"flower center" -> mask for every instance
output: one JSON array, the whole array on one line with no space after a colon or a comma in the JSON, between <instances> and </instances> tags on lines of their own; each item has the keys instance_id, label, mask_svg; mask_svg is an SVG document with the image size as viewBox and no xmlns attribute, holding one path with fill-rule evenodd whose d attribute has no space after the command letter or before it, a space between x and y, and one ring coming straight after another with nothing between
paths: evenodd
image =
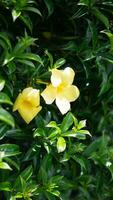
<instances>
[{"instance_id":1,"label":"flower center","mask_svg":"<svg viewBox=\"0 0 113 200\"><path fill-rule=\"evenodd\" d=\"M60 93L62 93L64 90L66 85L63 83L61 83L57 88L57 92Z\"/></svg>"},{"instance_id":2,"label":"flower center","mask_svg":"<svg viewBox=\"0 0 113 200\"><path fill-rule=\"evenodd\" d=\"M23 106L27 107L31 107L32 105L29 101L25 100L23 102Z\"/></svg>"}]
</instances>

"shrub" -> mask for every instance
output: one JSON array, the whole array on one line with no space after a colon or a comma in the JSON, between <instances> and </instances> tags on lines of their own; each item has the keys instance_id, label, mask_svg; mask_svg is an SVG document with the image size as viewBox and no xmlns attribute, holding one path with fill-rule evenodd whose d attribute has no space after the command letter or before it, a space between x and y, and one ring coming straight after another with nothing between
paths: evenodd
<instances>
[{"instance_id":1,"label":"shrub","mask_svg":"<svg viewBox=\"0 0 113 200\"><path fill-rule=\"evenodd\" d=\"M113 193L112 185L113 181L113 142L112 131L113 127L112 123L113 113L112 109L113 105L112 83L113 81L113 55L112 12L113 2L108 0L45 0L41 1L19 0L1 0L0 3L1 12L0 17L0 25L1 29L0 36L0 138L1 142L0 147L0 199L7 200L25 199L26 200L55 200L59 199L64 200L108 200L112 199Z\"/></svg>"}]
</instances>

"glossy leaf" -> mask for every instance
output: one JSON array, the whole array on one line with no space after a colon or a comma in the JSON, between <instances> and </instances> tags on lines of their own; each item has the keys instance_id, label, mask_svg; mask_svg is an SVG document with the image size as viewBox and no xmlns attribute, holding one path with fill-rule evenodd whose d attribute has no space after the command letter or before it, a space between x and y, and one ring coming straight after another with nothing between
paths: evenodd
<instances>
[{"instance_id":1,"label":"glossy leaf","mask_svg":"<svg viewBox=\"0 0 113 200\"><path fill-rule=\"evenodd\" d=\"M5 85L5 80L0 78L0 90L1 92L4 87Z\"/></svg>"},{"instance_id":2,"label":"glossy leaf","mask_svg":"<svg viewBox=\"0 0 113 200\"><path fill-rule=\"evenodd\" d=\"M0 92L0 104L5 103L6 104L13 105L13 104L9 97L6 93Z\"/></svg>"},{"instance_id":3,"label":"glossy leaf","mask_svg":"<svg viewBox=\"0 0 113 200\"><path fill-rule=\"evenodd\" d=\"M86 120L81 120L78 125L77 128L77 129L81 129L85 127L86 127Z\"/></svg>"},{"instance_id":4,"label":"glossy leaf","mask_svg":"<svg viewBox=\"0 0 113 200\"><path fill-rule=\"evenodd\" d=\"M14 22L21 14L21 12L16 10L12 10L12 14L13 20Z\"/></svg>"},{"instance_id":5,"label":"glossy leaf","mask_svg":"<svg viewBox=\"0 0 113 200\"><path fill-rule=\"evenodd\" d=\"M0 140L1 140L5 137L6 133L9 128L8 126L3 124L4 125L0 125Z\"/></svg>"},{"instance_id":6,"label":"glossy leaf","mask_svg":"<svg viewBox=\"0 0 113 200\"><path fill-rule=\"evenodd\" d=\"M58 153L59 153L63 152L66 148L66 142L64 138L63 137L59 137L57 143L57 147Z\"/></svg>"},{"instance_id":7,"label":"glossy leaf","mask_svg":"<svg viewBox=\"0 0 113 200\"><path fill-rule=\"evenodd\" d=\"M14 144L3 144L1 145L0 146L0 156L1 158L13 156L20 154L20 153L18 145Z\"/></svg>"},{"instance_id":8,"label":"glossy leaf","mask_svg":"<svg viewBox=\"0 0 113 200\"><path fill-rule=\"evenodd\" d=\"M66 60L63 58L61 58L57 60L54 65L53 68L58 68L65 64Z\"/></svg>"},{"instance_id":9,"label":"glossy leaf","mask_svg":"<svg viewBox=\"0 0 113 200\"><path fill-rule=\"evenodd\" d=\"M73 123L74 119L73 118L73 114L69 112L64 118L62 122L61 127L60 127L62 131L63 132L67 131L71 126Z\"/></svg>"},{"instance_id":10,"label":"glossy leaf","mask_svg":"<svg viewBox=\"0 0 113 200\"><path fill-rule=\"evenodd\" d=\"M17 55L17 58L22 59L34 60L35 61L43 65L43 62L39 55L38 55L31 53L25 53L23 54Z\"/></svg>"},{"instance_id":11,"label":"glossy leaf","mask_svg":"<svg viewBox=\"0 0 113 200\"><path fill-rule=\"evenodd\" d=\"M5 162L0 162L0 169L3 169L12 170L10 166Z\"/></svg>"},{"instance_id":12,"label":"glossy leaf","mask_svg":"<svg viewBox=\"0 0 113 200\"><path fill-rule=\"evenodd\" d=\"M26 7L22 10L33 12L39 15L40 16L42 16L41 12L39 11L40 10L34 7Z\"/></svg>"},{"instance_id":13,"label":"glossy leaf","mask_svg":"<svg viewBox=\"0 0 113 200\"><path fill-rule=\"evenodd\" d=\"M1 107L0 108L0 120L9 125L13 127L15 126L15 124L14 119L10 113Z\"/></svg>"}]
</instances>

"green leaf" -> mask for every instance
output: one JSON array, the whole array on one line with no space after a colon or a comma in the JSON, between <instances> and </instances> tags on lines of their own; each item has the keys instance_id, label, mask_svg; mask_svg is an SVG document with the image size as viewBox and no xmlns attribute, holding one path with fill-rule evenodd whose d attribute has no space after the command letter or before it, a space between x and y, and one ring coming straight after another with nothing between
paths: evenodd
<instances>
[{"instance_id":1,"label":"green leaf","mask_svg":"<svg viewBox=\"0 0 113 200\"><path fill-rule=\"evenodd\" d=\"M20 39L19 40L15 47L13 51L13 55L17 56L16 55L18 56L21 52L22 54L26 49L27 48L32 45L34 45L34 43L36 40L37 39L27 36L24 37Z\"/></svg>"},{"instance_id":2,"label":"green leaf","mask_svg":"<svg viewBox=\"0 0 113 200\"><path fill-rule=\"evenodd\" d=\"M72 20L77 18L81 18L82 17L88 13L87 8L83 6L84 7L82 7L75 12L70 19L72 19Z\"/></svg>"},{"instance_id":3,"label":"green leaf","mask_svg":"<svg viewBox=\"0 0 113 200\"><path fill-rule=\"evenodd\" d=\"M11 183L9 182L0 182L0 191L11 191L12 187L11 188Z\"/></svg>"},{"instance_id":4,"label":"green leaf","mask_svg":"<svg viewBox=\"0 0 113 200\"><path fill-rule=\"evenodd\" d=\"M25 132L22 131L24 130L22 130L18 128L19 129L14 128L9 130L6 132L7 137L12 138L18 140L22 140L26 138L26 136Z\"/></svg>"},{"instance_id":5,"label":"green leaf","mask_svg":"<svg viewBox=\"0 0 113 200\"><path fill-rule=\"evenodd\" d=\"M76 132L78 133L91 136L90 132L87 130L80 130Z\"/></svg>"},{"instance_id":6,"label":"green leaf","mask_svg":"<svg viewBox=\"0 0 113 200\"><path fill-rule=\"evenodd\" d=\"M26 7L22 10L33 12L39 15L40 16L42 16L41 12L39 11L40 10L34 7Z\"/></svg>"},{"instance_id":7,"label":"green leaf","mask_svg":"<svg viewBox=\"0 0 113 200\"><path fill-rule=\"evenodd\" d=\"M4 122L13 127L15 126L15 123L13 118L11 114L7 111L1 107L0 108L0 120Z\"/></svg>"},{"instance_id":8,"label":"green leaf","mask_svg":"<svg viewBox=\"0 0 113 200\"><path fill-rule=\"evenodd\" d=\"M107 17L95 7L92 8L92 13L105 25L108 30L109 28L109 21Z\"/></svg>"},{"instance_id":9,"label":"green leaf","mask_svg":"<svg viewBox=\"0 0 113 200\"><path fill-rule=\"evenodd\" d=\"M7 125L0 125L0 140L1 140L5 137L6 133L9 128Z\"/></svg>"},{"instance_id":10,"label":"green leaf","mask_svg":"<svg viewBox=\"0 0 113 200\"><path fill-rule=\"evenodd\" d=\"M76 131L72 130L68 131L62 134L63 137L76 137L77 135Z\"/></svg>"},{"instance_id":11,"label":"green leaf","mask_svg":"<svg viewBox=\"0 0 113 200\"><path fill-rule=\"evenodd\" d=\"M4 60L3 65L3 66L8 64L9 63L14 60L15 57L9 54L7 54Z\"/></svg>"},{"instance_id":12,"label":"green leaf","mask_svg":"<svg viewBox=\"0 0 113 200\"><path fill-rule=\"evenodd\" d=\"M52 176L49 181L49 183L52 183L59 184L59 183L63 178L63 176L62 176L56 175L58 176Z\"/></svg>"},{"instance_id":13,"label":"green leaf","mask_svg":"<svg viewBox=\"0 0 113 200\"><path fill-rule=\"evenodd\" d=\"M60 197L60 193L58 190L54 190L50 191L46 190L55 196ZM60 198L60 199L61 199L62 198Z\"/></svg>"},{"instance_id":14,"label":"green leaf","mask_svg":"<svg viewBox=\"0 0 113 200\"><path fill-rule=\"evenodd\" d=\"M66 142L64 138L63 137L59 137L57 143L57 147L58 153L63 152L66 148Z\"/></svg>"},{"instance_id":15,"label":"green leaf","mask_svg":"<svg viewBox=\"0 0 113 200\"><path fill-rule=\"evenodd\" d=\"M10 61L10 63L9 61L7 65L9 73L10 74L11 74L15 72L16 68L16 64L12 61Z\"/></svg>"},{"instance_id":16,"label":"green leaf","mask_svg":"<svg viewBox=\"0 0 113 200\"><path fill-rule=\"evenodd\" d=\"M47 51L49 50L46 50L45 52L45 53L48 57L50 62L50 66L51 70L53 66L53 57L51 53Z\"/></svg>"},{"instance_id":17,"label":"green leaf","mask_svg":"<svg viewBox=\"0 0 113 200\"><path fill-rule=\"evenodd\" d=\"M12 158L6 157L4 157L4 160L12 166L14 166L19 172L20 168L20 167L17 161L18 160L14 161Z\"/></svg>"},{"instance_id":18,"label":"green leaf","mask_svg":"<svg viewBox=\"0 0 113 200\"><path fill-rule=\"evenodd\" d=\"M26 188L26 182L21 175L19 176L18 176L14 185L14 188L13 189L17 191L19 191L19 194L21 198L23 195L21 197L21 193L24 193ZM19 199L19 196L18 197Z\"/></svg>"},{"instance_id":19,"label":"green leaf","mask_svg":"<svg viewBox=\"0 0 113 200\"><path fill-rule=\"evenodd\" d=\"M54 5L52 0L44 0L45 3L47 7L48 11L48 17L53 13L54 9Z\"/></svg>"},{"instance_id":20,"label":"green leaf","mask_svg":"<svg viewBox=\"0 0 113 200\"><path fill-rule=\"evenodd\" d=\"M33 60L37 62L38 62L43 65L43 62L39 55L38 55L31 53L23 53L25 54L20 54L16 56L17 58L24 59Z\"/></svg>"},{"instance_id":21,"label":"green leaf","mask_svg":"<svg viewBox=\"0 0 113 200\"><path fill-rule=\"evenodd\" d=\"M34 66L33 62L27 60L21 59L17 59L17 61L23 64L32 68L35 68L35 64Z\"/></svg>"},{"instance_id":22,"label":"green leaf","mask_svg":"<svg viewBox=\"0 0 113 200\"><path fill-rule=\"evenodd\" d=\"M113 50L113 34L110 32L105 31L101 31L101 33L105 33L108 37L110 41L111 46L111 50ZM112 62L113 62L113 61L112 60Z\"/></svg>"},{"instance_id":23,"label":"green leaf","mask_svg":"<svg viewBox=\"0 0 113 200\"><path fill-rule=\"evenodd\" d=\"M70 157L70 156L66 151L63 156L60 160L61 163L69 161Z\"/></svg>"},{"instance_id":24,"label":"green leaf","mask_svg":"<svg viewBox=\"0 0 113 200\"><path fill-rule=\"evenodd\" d=\"M16 200L16 197L11 195L10 199L8 200Z\"/></svg>"},{"instance_id":25,"label":"green leaf","mask_svg":"<svg viewBox=\"0 0 113 200\"><path fill-rule=\"evenodd\" d=\"M56 128L57 130L58 126L57 123L55 121L51 121L50 123L45 126L47 127Z\"/></svg>"},{"instance_id":26,"label":"green leaf","mask_svg":"<svg viewBox=\"0 0 113 200\"><path fill-rule=\"evenodd\" d=\"M29 166L21 173L21 177L25 180L28 181L30 177L31 177L33 173L33 169L31 165Z\"/></svg>"},{"instance_id":27,"label":"green leaf","mask_svg":"<svg viewBox=\"0 0 113 200\"><path fill-rule=\"evenodd\" d=\"M10 166L5 162L0 162L0 169L5 169L12 170Z\"/></svg>"},{"instance_id":28,"label":"green leaf","mask_svg":"<svg viewBox=\"0 0 113 200\"><path fill-rule=\"evenodd\" d=\"M61 130L55 121L51 121L50 123L46 125L46 127L53 128L55 128L60 134L61 132Z\"/></svg>"},{"instance_id":29,"label":"green leaf","mask_svg":"<svg viewBox=\"0 0 113 200\"><path fill-rule=\"evenodd\" d=\"M89 6L89 1L91 0L80 0L78 4L78 5L82 5Z\"/></svg>"},{"instance_id":30,"label":"green leaf","mask_svg":"<svg viewBox=\"0 0 113 200\"><path fill-rule=\"evenodd\" d=\"M12 12L13 21L15 22L16 19L21 15L21 11L20 11L13 9Z\"/></svg>"},{"instance_id":31,"label":"green leaf","mask_svg":"<svg viewBox=\"0 0 113 200\"><path fill-rule=\"evenodd\" d=\"M43 118L39 113L36 117L36 119L35 119L37 127L42 128L46 127L45 126L45 122Z\"/></svg>"},{"instance_id":32,"label":"green leaf","mask_svg":"<svg viewBox=\"0 0 113 200\"><path fill-rule=\"evenodd\" d=\"M86 149L83 154L86 156L91 156L92 153L96 151L100 148L102 149L102 152L104 148L105 150L107 145L107 144L109 140L109 137L107 136L101 136L101 137L93 141ZM102 148L102 147L103 143L104 145L103 149Z\"/></svg>"},{"instance_id":33,"label":"green leaf","mask_svg":"<svg viewBox=\"0 0 113 200\"><path fill-rule=\"evenodd\" d=\"M41 166L39 172L38 177L40 182L41 182L45 185L47 183L48 179L47 173L43 166Z\"/></svg>"},{"instance_id":34,"label":"green leaf","mask_svg":"<svg viewBox=\"0 0 113 200\"><path fill-rule=\"evenodd\" d=\"M1 92L4 87L5 85L5 80L0 78L0 90Z\"/></svg>"},{"instance_id":35,"label":"green leaf","mask_svg":"<svg viewBox=\"0 0 113 200\"><path fill-rule=\"evenodd\" d=\"M19 17L20 19L26 26L30 31L32 33L33 26L30 18L28 15L20 15Z\"/></svg>"},{"instance_id":36,"label":"green leaf","mask_svg":"<svg viewBox=\"0 0 113 200\"><path fill-rule=\"evenodd\" d=\"M38 128L34 131L33 135L34 139L36 137L44 137L45 135L45 133L43 128Z\"/></svg>"},{"instance_id":37,"label":"green leaf","mask_svg":"<svg viewBox=\"0 0 113 200\"><path fill-rule=\"evenodd\" d=\"M51 139L49 140L54 141L56 139L60 132L58 132L60 131L56 129L56 130L51 131L48 137L48 139Z\"/></svg>"},{"instance_id":38,"label":"green leaf","mask_svg":"<svg viewBox=\"0 0 113 200\"><path fill-rule=\"evenodd\" d=\"M74 120L73 117L72 113L69 112L64 118L62 122L60 127L62 132L66 132L71 126L72 125Z\"/></svg>"},{"instance_id":39,"label":"green leaf","mask_svg":"<svg viewBox=\"0 0 113 200\"><path fill-rule=\"evenodd\" d=\"M15 196L15 199L22 199L23 197L23 193L22 195L23 192L17 192ZM19 183L19 187L21 183L17 182ZM22 191L22 185L21 187L21 191ZM19 189L20 191L20 186ZM17 189L18 189L18 188L17 187Z\"/></svg>"},{"instance_id":40,"label":"green leaf","mask_svg":"<svg viewBox=\"0 0 113 200\"><path fill-rule=\"evenodd\" d=\"M80 139L86 139L86 135L90 135L90 136L92 135L88 132L90 131L84 130L75 130L77 131L73 130L69 130L71 131L68 131L62 134L63 137L74 137Z\"/></svg>"},{"instance_id":41,"label":"green leaf","mask_svg":"<svg viewBox=\"0 0 113 200\"><path fill-rule=\"evenodd\" d=\"M0 146L0 158L3 158L13 156L20 154L19 148L18 145L12 144L3 144L1 145Z\"/></svg>"},{"instance_id":42,"label":"green leaf","mask_svg":"<svg viewBox=\"0 0 113 200\"><path fill-rule=\"evenodd\" d=\"M81 134L78 130L75 135L75 137L81 140L85 140L86 139L86 135L85 134Z\"/></svg>"},{"instance_id":43,"label":"green leaf","mask_svg":"<svg viewBox=\"0 0 113 200\"><path fill-rule=\"evenodd\" d=\"M6 43L7 47L7 49L13 50L12 49L11 43L8 37L7 33L3 32L0 32L0 38Z\"/></svg>"},{"instance_id":44,"label":"green leaf","mask_svg":"<svg viewBox=\"0 0 113 200\"><path fill-rule=\"evenodd\" d=\"M8 49L7 45L4 40L0 39L0 48L1 46L6 53Z\"/></svg>"},{"instance_id":45,"label":"green leaf","mask_svg":"<svg viewBox=\"0 0 113 200\"><path fill-rule=\"evenodd\" d=\"M108 167L108 168L111 173L112 178L113 180L113 164L111 162Z\"/></svg>"},{"instance_id":46,"label":"green leaf","mask_svg":"<svg viewBox=\"0 0 113 200\"><path fill-rule=\"evenodd\" d=\"M81 168L81 170L86 169L85 161L86 160L82 158L78 158L78 157L74 155L74 156L71 157L76 161L76 162L80 164Z\"/></svg>"},{"instance_id":47,"label":"green leaf","mask_svg":"<svg viewBox=\"0 0 113 200\"><path fill-rule=\"evenodd\" d=\"M86 120L81 120L78 125L77 128L77 129L81 129L85 127L86 127Z\"/></svg>"},{"instance_id":48,"label":"green leaf","mask_svg":"<svg viewBox=\"0 0 113 200\"><path fill-rule=\"evenodd\" d=\"M81 0L76 4L79 5L84 6L88 6L90 9L96 2L96 0Z\"/></svg>"},{"instance_id":49,"label":"green leaf","mask_svg":"<svg viewBox=\"0 0 113 200\"><path fill-rule=\"evenodd\" d=\"M55 63L54 62L53 68L58 68L65 64L66 60L63 58L58 59Z\"/></svg>"},{"instance_id":50,"label":"green leaf","mask_svg":"<svg viewBox=\"0 0 113 200\"><path fill-rule=\"evenodd\" d=\"M7 94L6 94L2 92L0 92L0 103L4 103L8 104L13 105L13 104Z\"/></svg>"}]
</instances>

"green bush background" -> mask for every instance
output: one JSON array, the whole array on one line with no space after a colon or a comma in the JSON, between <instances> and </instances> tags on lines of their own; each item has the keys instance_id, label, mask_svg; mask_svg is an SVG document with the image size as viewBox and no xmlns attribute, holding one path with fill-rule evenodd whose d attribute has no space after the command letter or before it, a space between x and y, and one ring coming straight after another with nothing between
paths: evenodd
<instances>
[{"instance_id":1,"label":"green bush background","mask_svg":"<svg viewBox=\"0 0 113 200\"><path fill-rule=\"evenodd\" d=\"M0 0L0 83L5 85L3 89L0 93L0 139L1 143L0 148L0 200L13 200L17 199L34 200L54 200L58 199L67 200L110 200L113 196L113 137L112 133L113 127L113 33L113 1L105 0L39 0L35 1L25 0ZM66 130L70 130L73 122L71 113L68 113L65 118L60 114L54 104L47 106L41 97L42 110L32 122L27 126L18 113L12 113L12 106L19 92L28 86L32 86L42 91L45 87L44 82L49 82L50 78L49 68L54 64L62 69L68 66L73 68L76 72L74 85L75 83L80 90L80 96L78 100L72 104L72 113L79 121L87 119L87 128L93 137L86 136L84 131L83 135L78 134L76 138L68 137L66 141L67 146L64 152L58 154L56 145L57 135L48 138L49 134L54 133L59 127ZM46 126L51 120L53 124L49 128Z\"/></svg>"}]
</instances>

